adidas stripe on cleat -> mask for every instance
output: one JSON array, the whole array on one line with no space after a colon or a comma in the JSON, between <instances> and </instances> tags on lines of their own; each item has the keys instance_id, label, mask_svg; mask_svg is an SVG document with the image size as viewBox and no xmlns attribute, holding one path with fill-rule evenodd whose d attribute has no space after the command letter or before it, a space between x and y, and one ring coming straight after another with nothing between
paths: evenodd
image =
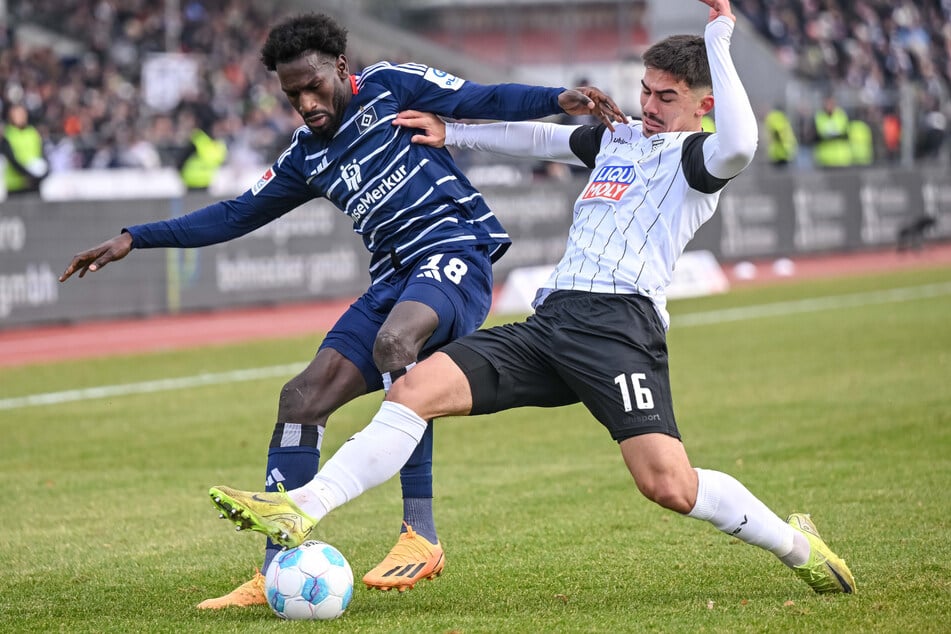
<instances>
[{"instance_id":1,"label":"adidas stripe on cleat","mask_svg":"<svg viewBox=\"0 0 951 634\"><path fill-rule=\"evenodd\" d=\"M422 579L432 580L443 571L445 560L443 549L438 542L434 544L418 534L407 524L407 530L399 536L397 543L380 564L363 576L363 582L368 589L378 589L384 591L395 589L401 592L411 589Z\"/></svg>"}]
</instances>

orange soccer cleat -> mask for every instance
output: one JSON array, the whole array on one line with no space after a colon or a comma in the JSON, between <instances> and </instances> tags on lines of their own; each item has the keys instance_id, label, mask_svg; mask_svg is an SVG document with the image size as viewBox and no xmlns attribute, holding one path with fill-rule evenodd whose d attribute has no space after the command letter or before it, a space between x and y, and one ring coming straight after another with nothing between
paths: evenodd
<instances>
[{"instance_id":1,"label":"orange soccer cleat","mask_svg":"<svg viewBox=\"0 0 951 634\"><path fill-rule=\"evenodd\" d=\"M411 526L404 523L407 529L405 533L400 534L397 542L382 562L364 576L363 581L367 588L387 591L395 588L400 592L413 588L420 579L433 579L443 571L445 560L443 549L438 541L434 544L415 532Z\"/></svg>"}]
</instances>

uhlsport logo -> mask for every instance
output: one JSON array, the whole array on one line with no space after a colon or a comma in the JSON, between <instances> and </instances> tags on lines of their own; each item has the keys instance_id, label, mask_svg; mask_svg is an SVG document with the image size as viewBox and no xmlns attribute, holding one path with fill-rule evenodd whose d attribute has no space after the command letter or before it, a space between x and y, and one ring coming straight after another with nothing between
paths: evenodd
<instances>
[{"instance_id":1,"label":"uhlsport logo","mask_svg":"<svg viewBox=\"0 0 951 634\"><path fill-rule=\"evenodd\" d=\"M268 168L266 171L251 188L252 195L256 195L273 179L274 175L273 168Z\"/></svg>"},{"instance_id":2,"label":"uhlsport logo","mask_svg":"<svg viewBox=\"0 0 951 634\"><path fill-rule=\"evenodd\" d=\"M635 168L631 166L608 166L602 167L595 173L582 195L582 199L602 198L617 201L621 198L636 178Z\"/></svg>"}]
</instances>

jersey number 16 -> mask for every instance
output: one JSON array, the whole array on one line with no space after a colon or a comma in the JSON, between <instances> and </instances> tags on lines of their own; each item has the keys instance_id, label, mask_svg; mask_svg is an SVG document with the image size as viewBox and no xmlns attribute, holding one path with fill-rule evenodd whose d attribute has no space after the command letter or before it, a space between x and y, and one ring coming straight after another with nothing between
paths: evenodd
<instances>
[{"instance_id":1,"label":"jersey number 16","mask_svg":"<svg viewBox=\"0 0 951 634\"><path fill-rule=\"evenodd\" d=\"M619 386L625 411L628 412L632 411L632 393L633 395L633 406L640 410L647 410L655 408L652 394L649 388L641 384L646 378L645 373L634 373L630 374L630 382L628 382L628 375L622 373L614 378L614 382Z\"/></svg>"}]
</instances>

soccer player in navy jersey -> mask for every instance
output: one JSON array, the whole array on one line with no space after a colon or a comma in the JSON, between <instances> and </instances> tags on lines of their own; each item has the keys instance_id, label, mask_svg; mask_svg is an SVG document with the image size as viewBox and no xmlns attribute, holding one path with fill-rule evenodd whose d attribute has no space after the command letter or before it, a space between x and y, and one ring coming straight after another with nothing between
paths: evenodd
<instances>
[{"instance_id":1,"label":"soccer player in navy jersey","mask_svg":"<svg viewBox=\"0 0 951 634\"><path fill-rule=\"evenodd\" d=\"M674 418L668 369L666 330L669 324L665 294L675 262L698 227L714 214L721 190L751 162L757 143L757 121L729 53L735 20L728 0L700 0L711 8L704 37L672 36L652 46L644 54L645 71L641 84L642 120L615 126L564 126L542 123L507 123L445 126L440 120L417 113L402 113L394 123L424 130L414 140L436 146L444 144L581 164L592 170L588 183L576 201L566 252L534 300L535 313L525 321L478 331L448 344L396 381L371 424L348 441L307 485L293 491L262 495L218 486L210 490L213 503L241 527L265 532L289 547L302 542L326 513L395 474L427 429L427 421L437 417L487 414L522 406L548 407L582 402L613 436L640 492L660 506L712 524L729 535L773 553L816 592L854 592L855 582L846 564L823 542L808 514L794 513L784 522L736 479L719 471L691 467ZM702 120L716 101L717 132L702 132Z\"/></svg>"},{"instance_id":2,"label":"soccer player in navy jersey","mask_svg":"<svg viewBox=\"0 0 951 634\"><path fill-rule=\"evenodd\" d=\"M542 88L515 84L479 85L425 65L378 62L354 76L347 65L345 29L325 15L310 14L289 19L271 30L260 54L264 65L279 76L281 90L306 124L294 131L290 145L250 190L232 200L216 203L177 218L131 226L103 244L75 255L59 280L64 281L77 271L81 277L129 254L132 249L167 247L197 247L231 240L258 228L313 198L325 197L347 215L371 255L369 290L352 304L324 339L311 363L282 389L266 467L266 490L294 489L310 481L317 471L323 430L330 413L358 396L390 385L424 355L480 326L489 311L492 294L492 264L510 246L509 237L481 196L456 166L447 150L411 143L412 130L391 125L398 113L409 108L430 111L454 118L525 120L563 113L595 115L607 124L625 118L614 102L596 88ZM402 470L404 516L399 541L383 561L363 578L368 587L402 590L441 572L445 562L432 514L432 427L428 425L419 445ZM261 572L227 595L200 603L199 609L265 604ZM268 542L263 570L281 546Z\"/></svg>"}]
</instances>

